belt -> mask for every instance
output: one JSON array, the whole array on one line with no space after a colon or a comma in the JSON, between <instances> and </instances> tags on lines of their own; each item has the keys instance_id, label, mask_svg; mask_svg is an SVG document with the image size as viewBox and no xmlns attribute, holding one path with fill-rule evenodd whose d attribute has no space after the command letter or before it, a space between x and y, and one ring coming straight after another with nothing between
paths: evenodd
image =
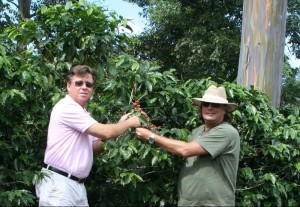
<instances>
[{"instance_id":1,"label":"belt","mask_svg":"<svg viewBox=\"0 0 300 207\"><path fill-rule=\"evenodd\" d=\"M64 171L58 169L49 165L45 164L44 165L43 167L48 169L49 170L57 173L61 175L69 178L73 180L78 182L79 183L84 183L86 179L87 178L79 178L68 173Z\"/></svg>"}]
</instances>

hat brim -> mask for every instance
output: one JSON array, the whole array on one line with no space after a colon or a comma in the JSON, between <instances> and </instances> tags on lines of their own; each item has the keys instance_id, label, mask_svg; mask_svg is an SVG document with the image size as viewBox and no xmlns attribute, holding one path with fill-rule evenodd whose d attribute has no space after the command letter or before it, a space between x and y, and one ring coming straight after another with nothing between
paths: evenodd
<instances>
[{"instance_id":1,"label":"hat brim","mask_svg":"<svg viewBox=\"0 0 300 207\"><path fill-rule=\"evenodd\" d=\"M206 102L213 103L222 104L226 105L227 111L231 112L235 110L237 108L237 104L235 103L230 103L222 101L214 100L207 100L200 98L192 98L193 103L199 106L201 106L201 102Z\"/></svg>"}]
</instances>

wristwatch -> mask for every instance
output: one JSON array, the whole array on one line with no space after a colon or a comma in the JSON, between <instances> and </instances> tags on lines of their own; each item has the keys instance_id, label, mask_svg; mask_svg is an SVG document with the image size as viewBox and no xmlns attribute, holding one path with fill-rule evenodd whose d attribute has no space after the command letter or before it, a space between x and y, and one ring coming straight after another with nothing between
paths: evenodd
<instances>
[{"instance_id":1,"label":"wristwatch","mask_svg":"<svg viewBox=\"0 0 300 207\"><path fill-rule=\"evenodd\" d=\"M155 135L153 132L148 139L149 144L153 144L155 140Z\"/></svg>"}]
</instances>

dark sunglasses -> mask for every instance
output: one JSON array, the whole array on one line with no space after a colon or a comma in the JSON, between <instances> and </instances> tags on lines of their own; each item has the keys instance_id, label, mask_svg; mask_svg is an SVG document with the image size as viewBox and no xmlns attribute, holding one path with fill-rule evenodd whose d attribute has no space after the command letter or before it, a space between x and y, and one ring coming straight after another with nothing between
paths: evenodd
<instances>
[{"instance_id":1,"label":"dark sunglasses","mask_svg":"<svg viewBox=\"0 0 300 207\"><path fill-rule=\"evenodd\" d=\"M75 81L75 86L80 87L82 86L84 82L81 80L79 81ZM92 88L94 84L90 82L86 81L85 83L86 87L91 88Z\"/></svg>"},{"instance_id":2,"label":"dark sunglasses","mask_svg":"<svg viewBox=\"0 0 300 207\"><path fill-rule=\"evenodd\" d=\"M222 106L224 104L212 103L207 102L203 102L200 104L204 107L209 107L210 104L212 106L210 107L218 108Z\"/></svg>"}]
</instances>

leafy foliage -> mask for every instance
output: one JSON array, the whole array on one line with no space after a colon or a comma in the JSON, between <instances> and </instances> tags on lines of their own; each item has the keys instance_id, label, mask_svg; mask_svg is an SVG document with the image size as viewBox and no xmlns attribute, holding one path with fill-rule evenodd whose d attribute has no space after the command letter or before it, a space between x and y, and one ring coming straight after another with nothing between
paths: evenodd
<instances>
[{"instance_id":1,"label":"leafy foliage","mask_svg":"<svg viewBox=\"0 0 300 207\"><path fill-rule=\"evenodd\" d=\"M0 33L2 33L3 32L5 28L9 27L10 25L14 25L17 21L18 20L18 16L17 12L13 9L12 10L13 3L8 3L12 1L0 1Z\"/></svg>"},{"instance_id":2,"label":"leafy foliage","mask_svg":"<svg viewBox=\"0 0 300 207\"><path fill-rule=\"evenodd\" d=\"M241 38L242 24L243 1L239 0L232 0L208 1L202 0L194 1L178 0L174 1L166 0L159 1L143 0L126 0L126 1L135 3L143 8L143 16L147 17L149 21L148 30L141 35L135 45L135 54L145 59L157 61L161 67L161 71L167 70L174 67L177 71L177 76L181 79L187 80L191 78L205 78L210 77L221 84L224 80L230 82L234 81L236 77L239 59L239 54ZM297 0L289 0L287 11L286 36L287 45L290 49L289 53L299 57L299 48L300 38L299 27L300 17L299 12L300 2Z\"/></svg>"},{"instance_id":3,"label":"leafy foliage","mask_svg":"<svg viewBox=\"0 0 300 207\"><path fill-rule=\"evenodd\" d=\"M230 100L238 103L239 107L233 114L234 120L233 124L239 131L242 138L240 167L238 177L237 204L243 206L280 206L284 205L291 206L298 205L300 201L296 199L299 194L299 151L298 147L299 141L299 109L295 109L288 112L286 117L277 110L270 107L268 97L263 93L253 89L248 90L236 84L224 82ZM98 157L90 178L91 185L90 190L96 188L95 194L91 191L90 198L93 203L99 203L104 206L121 205L138 205L142 203L146 205L176 205L177 196L176 189L176 183L179 169L182 163L182 159L172 155L157 147L136 140L134 130L123 135L115 141L106 142L106 152ZM155 125L161 126L159 133L163 135L177 139L185 140L189 132L198 124L197 113L197 107L192 106L191 97L201 97L207 87L215 82L208 79L196 80L190 80L186 82L182 82L175 78L175 71L171 70L162 74L148 62L139 62L129 56L121 55L115 61L115 68L119 71L116 78L107 78L109 82L102 82L101 86L104 93L99 100L95 99L101 107L101 111L114 112L107 117L112 117L119 113L118 117L133 108L132 100L137 99L141 101L142 108L150 115ZM112 192L112 188L116 199L112 202L109 196ZM95 114L98 106L93 105L92 109ZM99 183L98 188L92 183Z\"/></svg>"},{"instance_id":4,"label":"leafy foliage","mask_svg":"<svg viewBox=\"0 0 300 207\"><path fill-rule=\"evenodd\" d=\"M37 54L45 61L52 62L56 62L65 61L71 64L81 63L83 64L88 62L93 67L102 64L106 64L108 56L120 51L125 46L124 42L127 38L124 34L117 32L120 25L128 27L125 20L120 19L112 12L109 20L102 8L93 4L89 5L82 0L75 4L69 2L64 6L60 4L48 7L44 6L37 12L37 16L35 20L28 20L20 23L18 28L7 28L5 32L20 45L32 45Z\"/></svg>"},{"instance_id":5,"label":"leafy foliage","mask_svg":"<svg viewBox=\"0 0 300 207\"><path fill-rule=\"evenodd\" d=\"M177 70L176 74L180 79L187 80L193 78L203 78L212 77L215 81L222 82L225 80L231 82L235 80L237 73L241 32L242 14L242 1L183 1L179 0L175 1L166 0L162 1L144 1L148 6L144 8L148 15L150 23L148 30L138 37L141 43L136 44L136 53L146 59L156 60L162 67L162 71L174 68ZM139 1L130 1L135 2L141 3Z\"/></svg>"},{"instance_id":6,"label":"leafy foliage","mask_svg":"<svg viewBox=\"0 0 300 207\"><path fill-rule=\"evenodd\" d=\"M286 35L288 38L288 44L292 45L291 46L292 52L297 58L300 58L300 43L299 45L300 39L299 27L300 23L300 12L298 8L300 8L300 2L296 0L289 0L288 3L288 9L287 7L288 13L287 17L286 30Z\"/></svg>"},{"instance_id":7,"label":"leafy foliage","mask_svg":"<svg viewBox=\"0 0 300 207\"><path fill-rule=\"evenodd\" d=\"M43 161L43 156L46 144L47 127L51 110L54 104L65 93L65 84L64 79L70 64L88 61L90 65L98 67L106 62L106 57L116 52L120 52L127 37L118 33L118 25L127 25L113 13L110 20L103 12L102 8L89 5L81 1L75 4L60 5L42 8L39 12L36 20L28 20L20 23L16 26L7 27L0 37L0 64L1 84L0 95L1 113L5 115L0 118L1 155L0 174L0 201L7 206L29 205L35 203L32 181L36 171L39 171ZM92 21L92 25L85 24ZM80 30L80 34L75 32Z\"/></svg>"},{"instance_id":8,"label":"leafy foliage","mask_svg":"<svg viewBox=\"0 0 300 207\"><path fill-rule=\"evenodd\" d=\"M281 105L284 107L287 105L295 105L293 106L299 107L300 105L300 68L295 68L291 69L290 65L286 63L283 69L284 74L283 81L283 85L281 101Z\"/></svg>"}]
</instances>

